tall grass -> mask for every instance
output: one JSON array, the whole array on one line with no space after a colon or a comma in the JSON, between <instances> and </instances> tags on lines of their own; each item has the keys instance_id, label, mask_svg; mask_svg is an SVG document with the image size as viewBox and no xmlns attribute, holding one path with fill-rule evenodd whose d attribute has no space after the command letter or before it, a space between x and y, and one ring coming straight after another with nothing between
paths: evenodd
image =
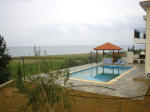
<instances>
[{"instance_id":1,"label":"tall grass","mask_svg":"<svg viewBox=\"0 0 150 112\"><path fill-rule=\"evenodd\" d=\"M43 66L43 61L41 60L47 60L45 61L49 62L49 67L47 68L51 71L55 71L66 68L77 66L90 63L93 62L96 62L95 55L91 58L91 54L77 54L73 55L65 55L49 56L36 56L28 57L24 57L24 64L21 57L19 57L13 58L13 59L10 64L10 69L12 77L10 78L15 78L17 73L17 66L19 61L21 64L21 68L23 72L22 74L26 76L38 74L42 73L41 68L42 64ZM99 61L103 60L101 59L101 55L99 55ZM92 59L92 61L90 60Z\"/></svg>"},{"instance_id":2,"label":"tall grass","mask_svg":"<svg viewBox=\"0 0 150 112\"><path fill-rule=\"evenodd\" d=\"M43 62L42 61L38 61L36 62L28 63L24 63L24 67L22 62L21 64L21 68L23 73L22 74L26 76L31 75L43 73L41 71L41 67L43 64ZM60 60L58 61L49 61L50 65L49 66L49 70L53 71L61 69L65 62L65 61ZM14 77L15 79L17 72L17 66L18 62L11 62L10 67L10 71L13 79Z\"/></svg>"}]
</instances>

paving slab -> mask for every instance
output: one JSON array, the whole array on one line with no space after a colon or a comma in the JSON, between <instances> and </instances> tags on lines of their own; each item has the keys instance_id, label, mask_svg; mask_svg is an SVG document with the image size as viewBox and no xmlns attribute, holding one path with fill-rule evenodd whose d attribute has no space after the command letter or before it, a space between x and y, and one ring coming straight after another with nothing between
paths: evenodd
<instances>
[{"instance_id":1,"label":"paving slab","mask_svg":"<svg viewBox=\"0 0 150 112\"><path fill-rule=\"evenodd\" d=\"M149 84L147 83L133 80L133 78L144 74L144 69L145 71L144 65L133 65L134 69L129 72L125 74L121 77L109 84L106 84L94 82L89 82L85 81L77 80L70 79L69 82L73 84L74 86L77 85L83 85L81 86L73 87L73 89L83 91L95 93L100 94L115 96L123 97L127 98L137 96L145 95L149 87ZM101 63L97 63L99 64L93 63L95 64L88 64L80 66L69 68L69 69L71 73L75 72L92 67L97 66L103 64ZM145 97L140 97L142 98L136 98L138 99L142 99ZM112 88L112 89L104 88L107 87ZM98 86L104 86L102 87L96 87ZM115 90L112 90L113 88ZM89 85L91 86L86 86Z\"/></svg>"}]
</instances>

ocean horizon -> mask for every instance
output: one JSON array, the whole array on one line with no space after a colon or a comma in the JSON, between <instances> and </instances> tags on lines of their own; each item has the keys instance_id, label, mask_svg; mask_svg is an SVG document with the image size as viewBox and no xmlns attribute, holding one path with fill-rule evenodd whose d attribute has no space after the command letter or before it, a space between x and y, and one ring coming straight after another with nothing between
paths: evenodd
<instances>
[{"instance_id":1,"label":"ocean horizon","mask_svg":"<svg viewBox=\"0 0 150 112\"><path fill-rule=\"evenodd\" d=\"M92 49L96 47L96 45L82 45L84 46L79 45L77 46L40 46L40 54L41 56L48 55L56 55L71 54L79 54L90 53L91 51L94 52L96 52ZM12 57L28 56L34 56L34 46L27 46L23 47L17 46L15 47L8 47L9 53ZM134 46L132 45L119 45L125 52L128 48L132 48ZM135 49L143 49L146 47L143 45L134 45L135 47ZM38 49L38 46L37 47Z\"/></svg>"}]
</instances>

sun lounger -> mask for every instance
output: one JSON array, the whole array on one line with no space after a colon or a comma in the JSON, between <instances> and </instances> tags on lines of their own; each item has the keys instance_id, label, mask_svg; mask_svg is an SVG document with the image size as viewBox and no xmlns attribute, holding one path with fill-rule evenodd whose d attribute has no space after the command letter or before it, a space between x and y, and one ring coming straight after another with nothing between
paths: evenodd
<instances>
[{"instance_id":1,"label":"sun lounger","mask_svg":"<svg viewBox=\"0 0 150 112\"><path fill-rule=\"evenodd\" d=\"M108 59L104 59L103 62L103 64L108 64Z\"/></svg>"},{"instance_id":2,"label":"sun lounger","mask_svg":"<svg viewBox=\"0 0 150 112\"><path fill-rule=\"evenodd\" d=\"M104 59L103 62L103 64L112 64L113 63L112 59Z\"/></svg>"},{"instance_id":3,"label":"sun lounger","mask_svg":"<svg viewBox=\"0 0 150 112\"><path fill-rule=\"evenodd\" d=\"M121 64L121 59L117 59L117 62L114 64Z\"/></svg>"},{"instance_id":4,"label":"sun lounger","mask_svg":"<svg viewBox=\"0 0 150 112\"><path fill-rule=\"evenodd\" d=\"M108 64L112 64L113 62L113 60L112 59L108 59Z\"/></svg>"},{"instance_id":5,"label":"sun lounger","mask_svg":"<svg viewBox=\"0 0 150 112\"><path fill-rule=\"evenodd\" d=\"M125 59L122 59L121 64L124 65L127 63Z\"/></svg>"}]
</instances>

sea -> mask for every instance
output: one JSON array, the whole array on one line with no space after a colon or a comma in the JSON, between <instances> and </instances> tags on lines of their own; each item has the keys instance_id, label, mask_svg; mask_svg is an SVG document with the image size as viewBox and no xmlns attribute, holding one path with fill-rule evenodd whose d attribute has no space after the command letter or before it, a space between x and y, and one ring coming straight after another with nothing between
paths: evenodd
<instances>
[{"instance_id":1,"label":"sea","mask_svg":"<svg viewBox=\"0 0 150 112\"><path fill-rule=\"evenodd\" d=\"M92 49L96 47L96 45L85 45L83 46L38 46L37 49L40 47L40 54L41 56L48 55L56 55L71 54L79 54L90 53L91 51L94 52L96 52ZM8 47L9 53L12 57L28 56L34 56L34 46L28 46L24 47L14 46L16 47L12 46L14 47ZM128 48L132 48L134 46L132 45L117 45L120 46L125 52ZM145 47L145 46L141 44L142 45L138 44L140 45L134 45L135 47L135 49L144 49Z\"/></svg>"}]
</instances>

